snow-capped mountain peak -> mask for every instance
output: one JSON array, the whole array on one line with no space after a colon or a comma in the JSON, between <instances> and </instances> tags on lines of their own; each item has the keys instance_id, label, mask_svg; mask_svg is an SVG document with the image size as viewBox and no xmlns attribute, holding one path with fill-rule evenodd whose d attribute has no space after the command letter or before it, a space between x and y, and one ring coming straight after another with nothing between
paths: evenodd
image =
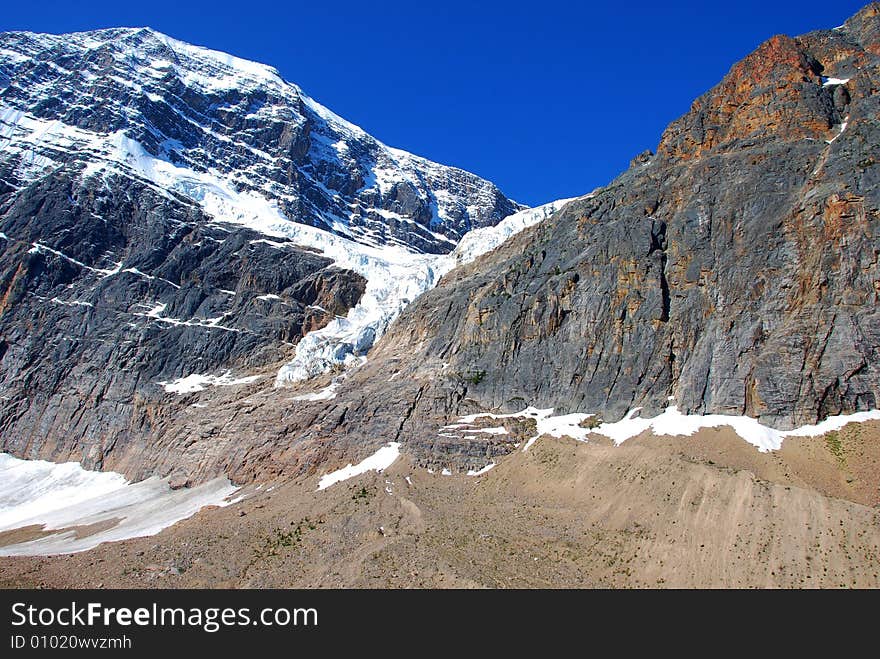
<instances>
[{"instance_id":1,"label":"snow-capped mountain peak","mask_svg":"<svg viewBox=\"0 0 880 659\"><path fill-rule=\"evenodd\" d=\"M175 181L169 189L200 202L209 191L203 180L206 174L236 191L268 200L291 221L328 230L372 246L395 244L415 252L446 253L472 228L493 225L519 208L492 184L463 170L438 164L389 147L315 101L272 67L180 41L149 28L117 28L61 35L12 32L0 34L0 177L16 188L63 164L86 163L89 175L109 163L115 167L140 149L146 156L195 173ZM153 182L168 187L169 181Z\"/></svg>"},{"instance_id":2,"label":"snow-capped mountain peak","mask_svg":"<svg viewBox=\"0 0 880 659\"><path fill-rule=\"evenodd\" d=\"M13 32L0 34L0 194L16 193L62 171L91 200L133 181L175 206L182 203L199 208L218 232L252 230L283 262L291 245L322 253L336 266L367 281L361 298L345 317L328 314L298 341L295 358L277 374L278 384L302 381L341 364L357 364L405 306L431 286L463 255L449 256L464 235L477 228L490 228L522 209L490 183L470 173L387 146L308 96L272 67L178 40L148 28L116 28L60 35ZM237 315L222 310L225 293L203 285L205 264L188 260L191 280L171 282L175 289L150 298L126 299L132 309L179 309L201 304L210 323L145 313L152 321L198 327L222 327L248 330L255 325L248 311ZM129 264L134 256L119 248L96 254L93 261L74 259L90 272L136 272L151 278L156 270ZM173 393L185 389L180 382L217 380L217 374L170 362L155 381ZM66 257L58 236L43 236L42 220L32 217L28 224L38 240L21 241L23 230L11 231L11 240L42 246ZM468 242L471 256L511 235L510 221L493 233ZM255 291L250 281L245 285L255 300L282 299L275 287ZM128 212L114 207L107 210L122 234L127 233ZM145 260L154 267L170 254L162 250ZM155 226L156 239L169 230ZM284 314L272 323L291 323Z\"/></svg>"}]
</instances>

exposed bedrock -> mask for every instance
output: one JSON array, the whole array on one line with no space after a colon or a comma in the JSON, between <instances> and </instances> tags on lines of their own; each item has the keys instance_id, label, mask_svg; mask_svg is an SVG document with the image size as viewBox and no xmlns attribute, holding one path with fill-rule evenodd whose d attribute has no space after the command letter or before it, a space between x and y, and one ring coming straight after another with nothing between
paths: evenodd
<instances>
[{"instance_id":1,"label":"exposed bedrock","mask_svg":"<svg viewBox=\"0 0 880 659\"><path fill-rule=\"evenodd\" d=\"M113 450L128 451L130 443L150 446L161 418L176 416L180 402L160 384L198 373L217 377L230 370L229 380L277 364L292 354L295 342L305 333L322 326L357 303L366 283L359 274L334 267L330 260L310 251L275 241L270 244L254 231L216 226L196 206L124 177L79 181L78 172L60 171L7 198L0 208L0 409L0 449L25 457L82 460L85 467L101 467Z\"/></svg>"},{"instance_id":2,"label":"exposed bedrock","mask_svg":"<svg viewBox=\"0 0 880 659\"><path fill-rule=\"evenodd\" d=\"M126 203L123 184L111 206L128 208L124 225L103 212L97 187L81 232L68 233L65 178L45 179L26 200L7 201L0 230L16 240L0 257L3 396L4 446L25 457L72 457L139 476L157 472L193 482L225 471L239 482L285 473L305 473L365 457L389 441L398 441L418 465L476 469L513 447L503 435L440 436L439 427L460 415L480 411L516 412L529 405L598 414L612 422L636 406L653 415L673 400L683 412L747 415L780 429L816 422L826 416L876 408L880 397L880 125L878 119L880 5L871 4L841 28L798 37L773 37L738 65L663 133L656 155L642 154L611 184L579 200L468 265L455 269L407 308L370 353L367 365L348 373L332 400L293 401L294 392L273 390L268 380L239 388L221 386L172 399L153 383L221 367L259 368L279 361L299 334L322 323L307 305L343 310L358 300L364 281L310 253L287 246L265 259L249 255L273 248L247 232L223 233L182 200L151 196ZM212 320L235 331L163 322L156 317ZM123 256L129 265L154 277L105 275ZM37 231L17 204L39 204L45 221ZM69 259L32 246L37 238ZM90 308L54 303L53 299L94 303ZM87 232L86 227L106 221L110 230ZM327 378L303 386L316 390L330 382ZM85 398L101 401L97 407L80 407ZM284 300L256 300L270 293Z\"/></svg>"}]
</instances>

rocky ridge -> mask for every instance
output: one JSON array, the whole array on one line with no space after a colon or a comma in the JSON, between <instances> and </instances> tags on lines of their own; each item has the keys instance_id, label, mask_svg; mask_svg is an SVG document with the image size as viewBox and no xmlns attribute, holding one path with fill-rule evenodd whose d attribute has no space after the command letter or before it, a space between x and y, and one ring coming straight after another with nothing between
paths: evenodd
<instances>
[{"instance_id":1,"label":"rocky ridge","mask_svg":"<svg viewBox=\"0 0 880 659\"><path fill-rule=\"evenodd\" d=\"M522 207L504 197L494 185L468 172L444 166L387 146L314 101L271 67L182 42L148 28L120 28L61 35L9 32L0 34L0 143L3 149L0 178L14 190L62 164L87 164L86 175L108 168L128 171L192 198L225 220L220 187L270 201L288 219L379 246L398 244L417 252L442 253L450 251L461 236L472 228L492 225ZM154 159L174 167L174 179L158 178Z\"/></svg>"}]
</instances>

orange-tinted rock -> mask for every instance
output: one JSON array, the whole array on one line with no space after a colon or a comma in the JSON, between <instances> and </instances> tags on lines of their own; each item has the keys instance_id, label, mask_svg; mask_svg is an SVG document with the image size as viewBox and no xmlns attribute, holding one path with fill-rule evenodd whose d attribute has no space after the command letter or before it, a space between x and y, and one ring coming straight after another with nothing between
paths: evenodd
<instances>
[{"instance_id":1,"label":"orange-tinted rock","mask_svg":"<svg viewBox=\"0 0 880 659\"><path fill-rule=\"evenodd\" d=\"M805 139L827 139L833 126L841 122L841 108L835 106L835 86L823 86L823 73L827 67L799 40L778 34L766 41L753 53L732 67L721 83L695 101L688 113L670 125L664 133L658 148L658 155L676 159L691 159L708 152L719 152L747 147L768 139L796 140ZM824 54L842 52L840 59L852 59L855 54L864 55L864 51L854 45L841 43L839 48L829 47Z\"/></svg>"}]
</instances>

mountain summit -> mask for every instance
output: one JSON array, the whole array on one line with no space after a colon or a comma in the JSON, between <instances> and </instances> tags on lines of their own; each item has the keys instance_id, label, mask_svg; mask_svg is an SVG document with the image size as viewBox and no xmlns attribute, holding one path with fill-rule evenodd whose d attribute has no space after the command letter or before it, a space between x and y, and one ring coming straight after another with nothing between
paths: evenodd
<instances>
[{"instance_id":1,"label":"mountain summit","mask_svg":"<svg viewBox=\"0 0 880 659\"><path fill-rule=\"evenodd\" d=\"M224 221L255 222L253 209L238 209L228 201L231 194L270 201L289 220L331 231L369 245L397 244L415 251L441 253L450 251L466 231L494 224L522 207L507 199L494 185L460 169L441 165L385 145L313 100L271 67L182 42L147 28L123 28L59 35L12 32L0 35L0 118L2 125L0 176L8 187L18 188L61 164L87 166L84 173L121 169L196 200Z\"/></svg>"},{"instance_id":2,"label":"mountain summit","mask_svg":"<svg viewBox=\"0 0 880 659\"><path fill-rule=\"evenodd\" d=\"M133 437L151 437L157 430L156 406L210 387L238 387L256 381L294 383L346 365L357 365L400 310L439 278L446 255L471 229L487 229L521 208L480 177L388 147L314 101L270 67L178 41L147 28L122 28L61 35L14 32L0 34L0 373L2 449L22 456L81 460L87 467L100 467Z\"/></svg>"}]
</instances>

